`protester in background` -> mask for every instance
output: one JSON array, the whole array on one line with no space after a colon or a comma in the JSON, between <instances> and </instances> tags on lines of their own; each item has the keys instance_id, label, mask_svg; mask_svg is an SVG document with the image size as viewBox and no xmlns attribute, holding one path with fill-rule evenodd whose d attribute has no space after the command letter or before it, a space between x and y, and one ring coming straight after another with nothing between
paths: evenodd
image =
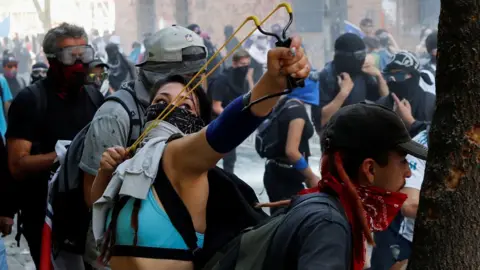
<instances>
[{"instance_id":1,"label":"protester in background","mask_svg":"<svg viewBox=\"0 0 480 270\"><path fill-rule=\"evenodd\" d=\"M132 43L132 50L129 56L129 60L133 63L136 64L140 62L141 54L141 50L142 46L140 43L135 41L135 42Z\"/></svg>"},{"instance_id":2,"label":"protester in background","mask_svg":"<svg viewBox=\"0 0 480 270\"><path fill-rule=\"evenodd\" d=\"M380 70L383 70L386 66L391 60L391 59L396 52L400 50L393 37L389 32L383 29L380 29L375 32L375 36L379 41L380 47L378 51L376 52L379 54L380 58Z\"/></svg>"},{"instance_id":3,"label":"protester in background","mask_svg":"<svg viewBox=\"0 0 480 270\"><path fill-rule=\"evenodd\" d=\"M35 83L35 82L44 78L46 78L48 70L48 66L44 63L41 62L37 63L32 66L31 79L31 84Z\"/></svg>"},{"instance_id":4,"label":"protester in background","mask_svg":"<svg viewBox=\"0 0 480 270\"><path fill-rule=\"evenodd\" d=\"M380 53L379 55L378 51L380 48L379 40L375 37L374 37L367 36L363 38L363 40L367 48L368 55L366 61L369 61L368 57L370 56L372 62L370 63L380 70L384 70L380 68Z\"/></svg>"},{"instance_id":5,"label":"protester in background","mask_svg":"<svg viewBox=\"0 0 480 270\"><path fill-rule=\"evenodd\" d=\"M308 165L308 161L311 154L309 144L309 139L314 135L314 128L309 118L304 104L318 105L318 92L315 94L316 89L307 87L296 89L286 97L279 101L272 113L275 114L275 118L270 121L278 121L278 145L282 148L277 150L279 154L278 156L267 160L263 180L269 199L272 202L288 199L299 192L304 189L304 183L310 187L316 186L319 180L318 176L314 174L312 168ZM270 213L273 214L280 208L273 208Z\"/></svg>"},{"instance_id":6,"label":"protester in background","mask_svg":"<svg viewBox=\"0 0 480 270\"><path fill-rule=\"evenodd\" d=\"M87 83L92 85L101 92L103 96L108 96L114 92L109 83L108 76L108 72L109 66L100 59L96 59L89 64L89 72L87 76Z\"/></svg>"},{"instance_id":7,"label":"protester in background","mask_svg":"<svg viewBox=\"0 0 480 270\"><path fill-rule=\"evenodd\" d=\"M7 117L9 109L11 102L13 99L7 80L2 76L0 76L0 133L2 140L3 143L4 141L4 137L7 130Z\"/></svg>"},{"instance_id":8,"label":"protester in background","mask_svg":"<svg viewBox=\"0 0 480 270\"><path fill-rule=\"evenodd\" d=\"M187 28L203 38L204 44L207 49L208 57L211 58L217 51L217 49L208 37L203 32L198 24L190 24ZM217 55L213 61L211 61L207 68L207 70L211 70L220 62L222 58L220 54L218 55ZM224 67L222 63L211 75L211 76L215 77L221 73Z\"/></svg>"},{"instance_id":9,"label":"protester in background","mask_svg":"<svg viewBox=\"0 0 480 270\"><path fill-rule=\"evenodd\" d=\"M233 39L229 42L227 43L225 48L227 52L227 54L233 51L234 47L238 45L239 43L239 41L237 37L233 37ZM227 41L230 36L232 36L234 32L234 30L233 26L229 25L228 25L224 27L225 41ZM230 67L232 64L232 57L230 57L226 60L225 65L226 67Z\"/></svg>"},{"instance_id":10,"label":"protester in background","mask_svg":"<svg viewBox=\"0 0 480 270\"><path fill-rule=\"evenodd\" d=\"M391 109L395 109L395 101L393 95L395 95L401 100L407 100L411 106L413 117L420 121L431 121L432 119L435 107L435 95L424 91L420 84L421 79L430 84L432 83L426 75L420 72L418 59L412 53L405 51L396 54L390 63L386 67L384 71L384 76L387 81L388 87L390 91L390 95L381 98L376 102Z\"/></svg>"},{"instance_id":11,"label":"protester in background","mask_svg":"<svg viewBox=\"0 0 480 270\"><path fill-rule=\"evenodd\" d=\"M354 33L346 33L339 37L335 43L335 51L334 60L326 65L319 75L320 97L320 104L317 106L312 106L312 119L318 133L320 133L323 126L327 123L331 116L337 112L342 107L348 105L366 101L375 101L382 96L388 95L388 86L379 69L369 63L365 63L366 53L366 48L362 39Z\"/></svg>"},{"instance_id":12,"label":"protester in background","mask_svg":"<svg viewBox=\"0 0 480 270\"><path fill-rule=\"evenodd\" d=\"M118 45L111 43L109 43L105 48L108 58L108 66L110 67L108 77L109 82L111 87L113 91L117 91L120 87L123 82L128 81L134 80L136 77L136 73L135 68L132 63L128 61L124 55L120 51Z\"/></svg>"},{"instance_id":13,"label":"protester in background","mask_svg":"<svg viewBox=\"0 0 480 270\"><path fill-rule=\"evenodd\" d=\"M96 57L102 58L106 58L106 53L105 48L107 43L105 43L104 39L99 35L99 31L96 29L92 29L91 38L91 43L95 50L97 54Z\"/></svg>"},{"instance_id":14,"label":"protester in background","mask_svg":"<svg viewBox=\"0 0 480 270\"><path fill-rule=\"evenodd\" d=\"M212 87L208 91L212 93L213 106L213 110L216 116L220 115L227 106L235 99L245 94L250 90L246 79L251 60L247 51L240 49L233 54L232 60L232 67L225 70L216 78ZM233 174L236 160L236 152L234 148L230 153L226 154L223 159L223 170Z\"/></svg>"},{"instance_id":15,"label":"protester in background","mask_svg":"<svg viewBox=\"0 0 480 270\"><path fill-rule=\"evenodd\" d=\"M273 24L271 28L271 32L275 34L279 37L282 38L283 29L280 24ZM274 44L278 41L275 37L271 37L269 38L270 48L275 48L276 46L276 44Z\"/></svg>"},{"instance_id":16,"label":"protester in background","mask_svg":"<svg viewBox=\"0 0 480 270\"><path fill-rule=\"evenodd\" d=\"M267 56L268 52L271 48L269 44L268 37L262 34L260 31L257 30L251 35L253 43L252 46L248 50L248 51L252 59L251 64L253 71L252 78L255 85L264 73L266 68L267 60Z\"/></svg>"},{"instance_id":17,"label":"protester in background","mask_svg":"<svg viewBox=\"0 0 480 270\"><path fill-rule=\"evenodd\" d=\"M9 167L13 177L23 187L19 200L21 213L22 227L21 233L25 236L29 246L31 255L35 265L39 269L42 238L42 231L45 219L48 184L50 177L50 169L56 158L55 145L58 140L72 140L83 127L90 122L97 108L95 104L93 95L104 99L97 91L89 91L84 85L88 64L94 59L94 49L88 45L87 34L83 28L64 23L48 31L43 42L43 49L47 56L50 66L45 80L37 81L31 91L21 91L11 105L8 117L9 124L6 136L7 140ZM59 248L60 252L57 258L62 258L62 254L70 254L63 249L72 243L65 243L56 230L71 229L55 225L53 231L55 246Z\"/></svg>"},{"instance_id":18,"label":"protester in background","mask_svg":"<svg viewBox=\"0 0 480 270\"><path fill-rule=\"evenodd\" d=\"M365 35L366 37L370 37L374 36L374 33L373 28L374 30L373 20L369 18L365 18L360 21L360 28Z\"/></svg>"},{"instance_id":19,"label":"protester in background","mask_svg":"<svg viewBox=\"0 0 480 270\"><path fill-rule=\"evenodd\" d=\"M23 41L22 41L18 39L18 40L15 44L13 51L14 56L18 62L18 73L22 76L26 76L26 75L31 70L29 70L32 64L32 61L30 53L27 49Z\"/></svg>"},{"instance_id":20,"label":"protester in background","mask_svg":"<svg viewBox=\"0 0 480 270\"><path fill-rule=\"evenodd\" d=\"M416 46L416 50L415 52L419 57L422 61L423 60L425 55L429 59L426 47L426 39L433 31L431 28L427 27L423 27L420 34L420 41L418 45Z\"/></svg>"},{"instance_id":21,"label":"protester in background","mask_svg":"<svg viewBox=\"0 0 480 270\"><path fill-rule=\"evenodd\" d=\"M3 61L2 59L4 73L3 75L7 82L13 98L15 98L21 90L27 86L25 79L21 77L18 73L18 61L12 53L8 52L3 55Z\"/></svg>"},{"instance_id":22,"label":"protester in background","mask_svg":"<svg viewBox=\"0 0 480 270\"><path fill-rule=\"evenodd\" d=\"M435 85L436 77L436 73L437 51L437 36L438 32L434 31L427 36L425 42L426 50L428 54L427 59L428 57L428 61L421 68L422 74L426 74L432 83L433 84L428 84L423 80L421 81L421 85L424 90L433 94L437 93L436 92L436 83Z\"/></svg>"}]
</instances>

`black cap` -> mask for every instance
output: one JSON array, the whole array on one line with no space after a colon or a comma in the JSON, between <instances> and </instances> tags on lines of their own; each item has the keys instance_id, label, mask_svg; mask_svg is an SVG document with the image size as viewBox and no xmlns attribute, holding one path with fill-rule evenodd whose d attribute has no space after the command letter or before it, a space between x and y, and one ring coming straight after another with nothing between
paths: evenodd
<instances>
[{"instance_id":1,"label":"black cap","mask_svg":"<svg viewBox=\"0 0 480 270\"><path fill-rule=\"evenodd\" d=\"M427 156L427 149L422 145L412 140L404 124L394 111L382 106L374 104L359 103L354 105L345 106L333 115L325 127L322 137L322 143L323 151L333 151L345 149L361 151L375 149L388 151L398 149L418 158L425 160Z\"/></svg>"}]
</instances>

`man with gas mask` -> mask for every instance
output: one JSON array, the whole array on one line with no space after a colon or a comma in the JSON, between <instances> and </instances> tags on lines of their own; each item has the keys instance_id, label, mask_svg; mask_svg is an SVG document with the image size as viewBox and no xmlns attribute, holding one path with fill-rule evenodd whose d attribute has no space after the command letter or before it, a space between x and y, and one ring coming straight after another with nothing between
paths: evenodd
<instances>
[{"instance_id":1,"label":"man with gas mask","mask_svg":"<svg viewBox=\"0 0 480 270\"><path fill-rule=\"evenodd\" d=\"M148 38L145 44L146 56L142 63L138 64L139 69L138 76L136 80L123 83L119 90L110 96L97 112L86 135L84 149L79 166L84 173L84 193L88 195L98 170L103 152L110 147L117 146L128 147L139 137L144 126L146 108L150 105L151 97L151 90L155 82L173 75L180 75L191 78L203 67L207 59L207 52L202 38L192 31L180 26L174 25L162 29ZM86 195L85 200L91 205L90 197Z\"/></svg>"},{"instance_id":2,"label":"man with gas mask","mask_svg":"<svg viewBox=\"0 0 480 270\"><path fill-rule=\"evenodd\" d=\"M382 96L388 95L388 86L381 73L372 63L365 63L365 59L367 54L365 45L362 39L357 35L350 33L346 33L339 37L335 43L335 51L334 60L326 65L324 69L318 75L319 80L320 102L319 106L311 106L312 117L317 133L320 133L323 127L328 121L341 107L366 101L374 102Z\"/></svg>"},{"instance_id":3,"label":"man with gas mask","mask_svg":"<svg viewBox=\"0 0 480 270\"><path fill-rule=\"evenodd\" d=\"M213 104L212 102L214 112L217 116L221 114L226 106L238 97L247 93L249 89L247 81L247 73L249 69L251 59L249 53L241 48L233 54L232 61L232 67L225 70L217 77L209 90L212 96ZM223 158L223 169L228 172L233 173L236 159L236 154L235 149Z\"/></svg>"},{"instance_id":4,"label":"man with gas mask","mask_svg":"<svg viewBox=\"0 0 480 270\"><path fill-rule=\"evenodd\" d=\"M94 49L88 45L88 39L85 30L81 27L67 23L63 23L58 26L49 30L43 41L43 50L46 55L50 66L45 79L37 81L20 92L11 105L8 116L9 124L6 135L8 151L8 165L14 179L19 182L22 188L19 199L21 214L19 219L22 223L22 232L28 243L31 255L35 265L39 269L42 232L45 218L48 183L50 178L51 168L56 158L55 145L58 140L72 140L81 129L91 121L103 98L99 92L89 87L84 86L89 63L94 59Z\"/></svg>"},{"instance_id":5,"label":"man with gas mask","mask_svg":"<svg viewBox=\"0 0 480 270\"><path fill-rule=\"evenodd\" d=\"M390 63L388 64L384 70L384 77L387 81L390 92L390 95L380 98L376 103L395 110L395 101L393 95L396 95L401 102L406 104L411 107L413 118L419 121L431 121L433 116L435 105L435 95L431 93L424 91L420 84L421 79L427 83L432 84L428 75L419 71L419 61L413 54L407 51L403 51L396 54Z\"/></svg>"},{"instance_id":6,"label":"man with gas mask","mask_svg":"<svg viewBox=\"0 0 480 270\"><path fill-rule=\"evenodd\" d=\"M41 79L46 78L47 75L48 67L45 63L39 62L32 66L32 69L30 77L31 77L31 82L32 84Z\"/></svg>"}]
</instances>

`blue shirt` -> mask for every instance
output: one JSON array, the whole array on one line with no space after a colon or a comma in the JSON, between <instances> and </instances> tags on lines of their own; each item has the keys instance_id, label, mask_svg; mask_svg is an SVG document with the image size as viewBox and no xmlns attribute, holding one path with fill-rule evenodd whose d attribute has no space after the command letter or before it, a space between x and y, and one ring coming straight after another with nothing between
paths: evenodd
<instances>
[{"instance_id":1,"label":"blue shirt","mask_svg":"<svg viewBox=\"0 0 480 270\"><path fill-rule=\"evenodd\" d=\"M0 130L2 138L4 138L7 129L7 125L5 112L4 107L4 103L12 101L12 95L10 89L6 80L3 76L0 76L0 91L2 91L0 96L1 100L0 105Z\"/></svg>"}]
</instances>

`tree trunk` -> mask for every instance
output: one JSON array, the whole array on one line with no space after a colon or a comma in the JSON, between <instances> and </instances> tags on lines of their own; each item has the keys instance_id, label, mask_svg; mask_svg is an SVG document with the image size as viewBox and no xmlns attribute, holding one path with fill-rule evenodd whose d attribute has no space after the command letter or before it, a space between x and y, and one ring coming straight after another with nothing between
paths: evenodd
<instances>
[{"instance_id":1,"label":"tree trunk","mask_svg":"<svg viewBox=\"0 0 480 270\"><path fill-rule=\"evenodd\" d=\"M408 270L423 270L480 269L480 245L477 241L480 234L480 38L480 26L479 22L480 0L442 0L439 24L439 46L437 76L437 107L429 137L429 153L425 178L421 191L420 204L416 222L412 253Z\"/></svg>"},{"instance_id":2,"label":"tree trunk","mask_svg":"<svg viewBox=\"0 0 480 270\"><path fill-rule=\"evenodd\" d=\"M34 5L40 20L42 23L43 27L46 33L51 27L51 9L50 0L46 0L44 1L45 5L43 10L38 1L39 0L33 0Z\"/></svg>"}]
</instances>

